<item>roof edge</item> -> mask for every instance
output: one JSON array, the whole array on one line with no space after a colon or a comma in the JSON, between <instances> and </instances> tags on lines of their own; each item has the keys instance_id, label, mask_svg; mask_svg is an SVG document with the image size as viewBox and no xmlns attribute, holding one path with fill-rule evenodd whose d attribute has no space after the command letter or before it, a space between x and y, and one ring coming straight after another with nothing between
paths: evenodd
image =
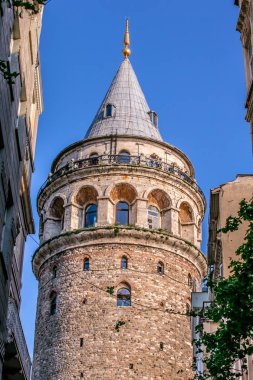
<instances>
[{"instance_id":1,"label":"roof edge","mask_svg":"<svg viewBox=\"0 0 253 380\"><path fill-rule=\"evenodd\" d=\"M190 173L193 178L195 178L195 173L194 168L189 158L178 148L164 141L157 140L142 136L130 135L113 135L118 137L119 138L123 138L130 139L134 137L139 139L144 140L165 146L173 150L177 153L186 161L190 168L191 173ZM89 142L99 140L103 140L106 138L110 138L113 136L96 136L98 137L93 137L77 141L77 142L71 144L66 147L61 151L58 154L54 159L51 166L51 172L54 172L56 166L59 160L64 154L81 145L87 142Z\"/></svg>"}]
</instances>

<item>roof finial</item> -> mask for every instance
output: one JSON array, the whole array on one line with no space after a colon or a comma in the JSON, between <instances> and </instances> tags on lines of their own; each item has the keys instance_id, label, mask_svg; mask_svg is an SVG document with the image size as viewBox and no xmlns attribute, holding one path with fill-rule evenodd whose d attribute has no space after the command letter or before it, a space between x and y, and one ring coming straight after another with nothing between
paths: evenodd
<instances>
[{"instance_id":1,"label":"roof finial","mask_svg":"<svg viewBox=\"0 0 253 380\"><path fill-rule=\"evenodd\" d=\"M128 26L128 19L126 19L126 28L124 38L124 44L125 46L122 52L124 57L125 57L126 60L130 55L131 53L131 51L129 47L130 43L130 38Z\"/></svg>"}]
</instances>

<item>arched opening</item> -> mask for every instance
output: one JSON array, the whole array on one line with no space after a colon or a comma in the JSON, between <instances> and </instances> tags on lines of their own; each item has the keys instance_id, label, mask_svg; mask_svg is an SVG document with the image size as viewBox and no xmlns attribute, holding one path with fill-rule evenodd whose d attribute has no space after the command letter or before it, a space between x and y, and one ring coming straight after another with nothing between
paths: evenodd
<instances>
[{"instance_id":1,"label":"arched opening","mask_svg":"<svg viewBox=\"0 0 253 380\"><path fill-rule=\"evenodd\" d=\"M97 153L93 152L95 153L90 154L89 159L89 164L92 165L97 165L99 161L98 157L98 153Z\"/></svg>"},{"instance_id":2,"label":"arched opening","mask_svg":"<svg viewBox=\"0 0 253 380\"><path fill-rule=\"evenodd\" d=\"M130 162L130 153L128 151L122 150L119 154L118 158L118 162L121 164L129 164Z\"/></svg>"},{"instance_id":3,"label":"arched opening","mask_svg":"<svg viewBox=\"0 0 253 380\"><path fill-rule=\"evenodd\" d=\"M90 267L90 262L89 258L85 257L87 258L84 258L83 265L83 270L85 271L89 271Z\"/></svg>"},{"instance_id":4,"label":"arched opening","mask_svg":"<svg viewBox=\"0 0 253 380\"><path fill-rule=\"evenodd\" d=\"M97 205L95 204L89 204L85 209L85 215L84 222L84 226L87 227L95 226L97 221Z\"/></svg>"},{"instance_id":5,"label":"arched opening","mask_svg":"<svg viewBox=\"0 0 253 380\"><path fill-rule=\"evenodd\" d=\"M51 291L50 298L50 315L55 315L57 311L57 293L53 291L52 293Z\"/></svg>"},{"instance_id":6,"label":"arched opening","mask_svg":"<svg viewBox=\"0 0 253 380\"><path fill-rule=\"evenodd\" d=\"M161 228L168 231L171 231L171 212L170 207L171 203L170 199L168 195L165 191L158 189L154 189L149 193L148 198L148 205L147 214L148 224L149 228L155 228L153 229Z\"/></svg>"},{"instance_id":7,"label":"arched opening","mask_svg":"<svg viewBox=\"0 0 253 380\"><path fill-rule=\"evenodd\" d=\"M50 236L54 236L57 235L63 230L64 226L64 200L60 197L56 197L52 202L49 211L49 216L50 222L48 227L48 222L47 225L47 229L50 229Z\"/></svg>"},{"instance_id":8,"label":"arched opening","mask_svg":"<svg viewBox=\"0 0 253 380\"><path fill-rule=\"evenodd\" d=\"M127 307L131 306L131 289L129 285L127 284L123 284L124 286L118 289L117 294L117 306L123 307Z\"/></svg>"},{"instance_id":9,"label":"arched opening","mask_svg":"<svg viewBox=\"0 0 253 380\"><path fill-rule=\"evenodd\" d=\"M126 256L123 256L121 259L121 269L125 269L124 270L128 268L128 260Z\"/></svg>"},{"instance_id":10,"label":"arched opening","mask_svg":"<svg viewBox=\"0 0 253 380\"><path fill-rule=\"evenodd\" d=\"M110 192L110 198L112 202L112 206L108 213L113 213L114 217L114 222L125 225L128 224L135 224L137 217L137 210L136 203L137 193L134 187L127 183L121 183L115 185ZM115 205L115 213L113 210L113 202Z\"/></svg>"},{"instance_id":11,"label":"arched opening","mask_svg":"<svg viewBox=\"0 0 253 380\"><path fill-rule=\"evenodd\" d=\"M94 226L96 224L97 220L97 201L98 193L96 189L94 187L90 186L84 186L79 190L74 199L77 204L81 208L76 209L77 216L78 222L78 228Z\"/></svg>"},{"instance_id":12,"label":"arched opening","mask_svg":"<svg viewBox=\"0 0 253 380\"><path fill-rule=\"evenodd\" d=\"M116 223L122 225L128 225L129 223L129 207L128 203L121 201L122 202L118 202L116 206Z\"/></svg>"},{"instance_id":13,"label":"arched opening","mask_svg":"<svg viewBox=\"0 0 253 380\"><path fill-rule=\"evenodd\" d=\"M179 227L180 235L181 237L192 242L194 242L194 221L193 212L191 206L186 202L182 202L179 208L179 217L180 229Z\"/></svg>"},{"instance_id":14,"label":"arched opening","mask_svg":"<svg viewBox=\"0 0 253 380\"><path fill-rule=\"evenodd\" d=\"M188 285L192 290L193 285L193 281L191 276L192 275L188 274Z\"/></svg>"},{"instance_id":15,"label":"arched opening","mask_svg":"<svg viewBox=\"0 0 253 380\"><path fill-rule=\"evenodd\" d=\"M159 273L161 275L165 274L164 273L164 263L161 261L159 261L157 265L157 273Z\"/></svg>"}]
</instances>

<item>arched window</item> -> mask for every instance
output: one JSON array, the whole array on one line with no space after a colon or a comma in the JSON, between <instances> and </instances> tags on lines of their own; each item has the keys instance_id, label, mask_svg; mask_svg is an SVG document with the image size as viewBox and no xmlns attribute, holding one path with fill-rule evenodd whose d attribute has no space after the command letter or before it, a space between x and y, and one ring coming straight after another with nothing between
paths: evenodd
<instances>
[{"instance_id":1,"label":"arched window","mask_svg":"<svg viewBox=\"0 0 253 380\"><path fill-rule=\"evenodd\" d=\"M159 261L157 265L157 273L162 274L160 275L164 274L164 266L163 262Z\"/></svg>"},{"instance_id":2,"label":"arched window","mask_svg":"<svg viewBox=\"0 0 253 380\"><path fill-rule=\"evenodd\" d=\"M122 287L124 288L120 288L117 292L117 306L121 306L126 307L131 306L131 291L130 287Z\"/></svg>"},{"instance_id":3,"label":"arched window","mask_svg":"<svg viewBox=\"0 0 253 380\"><path fill-rule=\"evenodd\" d=\"M54 266L53 268L52 275L53 273L53 278L56 278L57 276L57 266Z\"/></svg>"},{"instance_id":4,"label":"arched window","mask_svg":"<svg viewBox=\"0 0 253 380\"><path fill-rule=\"evenodd\" d=\"M124 164L128 164L130 161L130 156L129 152L125 151L121 151L119 154L118 161L119 163Z\"/></svg>"},{"instance_id":5,"label":"arched window","mask_svg":"<svg viewBox=\"0 0 253 380\"><path fill-rule=\"evenodd\" d=\"M50 315L55 315L57 310L57 294L56 292L52 292L50 296Z\"/></svg>"},{"instance_id":6,"label":"arched window","mask_svg":"<svg viewBox=\"0 0 253 380\"><path fill-rule=\"evenodd\" d=\"M127 269L128 265L128 260L126 256L123 256L121 260L121 269Z\"/></svg>"},{"instance_id":7,"label":"arched window","mask_svg":"<svg viewBox=\"0 0 253 380\"><path fill-rule=\"evenodd\" d=\"M87 206L85 210L85 227L88 227L95 226L97 219L97 205L95 204L91 204Z\"/></svg>"},{"instance_id":8,"label":"arched window","mask_svg":"<svg viewBox=\"0 0 253 380\"><path fill-rule=\"evenodd\" d=\"M112 117L113 115L113 105L111 104L107 104L106 107L105 113L105 117Z\"/></svg>"},{"instance_id":9,"label":"arched window","mask_svg":"<svg viewBox=\"0 0 253 380\"><path fill-rule=\"evenodd\" d=\"M188 285L191 289L193 285L193 282L192 278L190 274L188 274Z\"/></svg>"},{"instance_id":10,"label":"arched window","mask_svg":"<svg viewBox=\"0 0 253 380\"><path fill-rule=\"evenodd\" d=\"M92 153L91 155L90 153L89 160L90 165L97 165L98 163L98 154L96 153Z\"/></svg>"},{"instance_id":11,"label":"arched window","mask_svg":"<svg viewBox=\"0 0 253 380\"><path fill-rule=\"evenodd\" d=\"M121 225L128 225L129 223L129 207L128 203L121 201L122 202L118 202L116 206L116 223L120 224Z\"/></svg>"},{"instance_id":12,"label":"arched window","mask_svg":"<svg viewBox=\"0 0 253 380\"><path fill-rule=\"evenodd\" d=\"M148 208L148 225L150 229L156 229L160 228L160 222L161 220L160 213L157 207L150 205Z\"/></svg>"},{"instance_id":13,"label":"arched window","mask_svg":"<svg viewBox=\"0 0 253 380\"><path fill-rule=\"evenodd\" d=\"M56 197L53 201L50 206L49 215L51 219L52 217L51 226L54 227L50 229L53 231L53 235L51 236L59 234L63 229L64 227L64 200L60 197Z\"/></svg>"},{"instance_id":14,"label":"arched window","mask_svg":"<svg viewBox=\"0 0 253 380\"><path fill-rule=\"evenodd\" d=\"M85 258L84 261L83 270L85 271L89 271L90 263L89 262L89 258Z\"/></svg>"}]
</instances>

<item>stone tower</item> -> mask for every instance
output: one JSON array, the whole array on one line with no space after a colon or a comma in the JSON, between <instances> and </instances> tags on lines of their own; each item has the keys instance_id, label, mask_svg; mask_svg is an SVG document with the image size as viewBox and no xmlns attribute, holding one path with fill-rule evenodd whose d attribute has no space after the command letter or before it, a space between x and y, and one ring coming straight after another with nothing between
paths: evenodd
<instances>
[{"instance_id":1,"label":"stone tower","mask_svg":"<svg viewBox=\"0 0 253 380\"><path fill-rule=\"evenodd\" d=\"M164 142L159 134L157 114L149 108L129 60L129 37L127 24L125 38L124 59L84 139L64 149L54 160L49 178L40 190L38 197L38 209L40 216L40 235L41 243L33 257L33 270L39 282L33 374L33 380L56 380L87 379L91 380L140 379L188 380L191 374L192 349L191 344L191 322L186 313L190 307L192 287L198 289L206 269L206 260L200 251L201 225L205 209L204 197L194 178L194 172L191 162L180 150Z\"/></svg>"}]
</instances>

